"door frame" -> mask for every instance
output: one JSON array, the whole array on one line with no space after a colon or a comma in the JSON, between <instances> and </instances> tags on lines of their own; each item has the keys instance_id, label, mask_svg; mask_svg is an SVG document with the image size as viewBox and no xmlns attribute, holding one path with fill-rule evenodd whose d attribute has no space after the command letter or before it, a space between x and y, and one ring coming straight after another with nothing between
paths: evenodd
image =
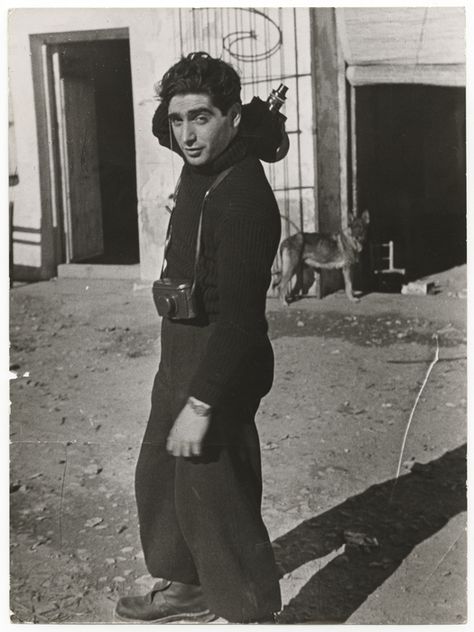
<instances>
[{"instance_id":1,"label":"door frame","mask_svg":"<svg viewBox=\"0 0 474 632\"><path fill-rule=\"evenodd\" d=\"M36 34L29 35L31 56L35 112L36 116L41 206L41 279L48 279L57 275L57 266L65 261L64 209L62 199L62 175L59 151L59 134L55 107L52 53L55 46L63 44L104 40L124 39L129 40L129 28L118 28Z\"/></svg>"}]
</instances>

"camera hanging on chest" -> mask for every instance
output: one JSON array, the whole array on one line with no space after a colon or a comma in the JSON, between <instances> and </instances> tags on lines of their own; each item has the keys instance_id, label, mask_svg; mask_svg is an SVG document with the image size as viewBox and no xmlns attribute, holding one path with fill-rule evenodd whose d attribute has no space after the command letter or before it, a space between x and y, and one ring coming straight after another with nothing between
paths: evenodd
<instances>
[{"instance_id":1,"label":"camera hanging on chest","mask_svg":"<svg viewBox=\"0 0 474 632\"><path fill-rule=\"evenodd\" d=\"M193 279L172 279L165 276L167 267L166 260L171 238L172 225L171 218L168 225L164 253L163 262L159 279L154 282L152 289L154 302L159 316L175 320L189 320L197 317L196 292L197 271L200 253L203 215L207 199L211 193L231 171L232 166L220 173L205 194L201 206L197 232ZM179 191L180 181L178 181L174 195L175 201Z\"/></svg>"}]
</instances>

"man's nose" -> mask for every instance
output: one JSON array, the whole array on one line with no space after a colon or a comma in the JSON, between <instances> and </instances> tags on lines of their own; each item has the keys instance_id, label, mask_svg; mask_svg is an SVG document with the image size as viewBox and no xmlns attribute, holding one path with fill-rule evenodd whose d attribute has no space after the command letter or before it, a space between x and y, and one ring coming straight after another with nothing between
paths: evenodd
<instances>
[{"instance_id":1,"label":"man's nose","mask_svg":"<svg viewBox=\"0 0 474 632\"><path fill-rule=\"evenodd\" d=\"M183 131L182 129L183 137L183 142L188 145L192 145L194 142L196 138L194 127L194 125L190 122L185 121L183 124Z\"/></svg>"}]
</instances>

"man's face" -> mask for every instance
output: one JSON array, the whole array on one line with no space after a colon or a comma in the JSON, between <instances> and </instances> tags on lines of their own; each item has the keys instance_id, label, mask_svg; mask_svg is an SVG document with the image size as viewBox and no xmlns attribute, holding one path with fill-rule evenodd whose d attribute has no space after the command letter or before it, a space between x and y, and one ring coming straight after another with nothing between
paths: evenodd
<instances>
[{"instance_id":1,"label":"man's face","mask_svg":"<svg viewBox=\"0 0 474 632\"><path fill-rule=\"evenodd\" d=\"M191 94L175 95L170 101L168 109L168 116L176 139L188 163L194 166L200 166L211 162L227 147L236 134L240 120L240 106L237 104L231 107L225 115L216 107L212 103L211 97L206 94Z\"/></svg>"}]
</instances>

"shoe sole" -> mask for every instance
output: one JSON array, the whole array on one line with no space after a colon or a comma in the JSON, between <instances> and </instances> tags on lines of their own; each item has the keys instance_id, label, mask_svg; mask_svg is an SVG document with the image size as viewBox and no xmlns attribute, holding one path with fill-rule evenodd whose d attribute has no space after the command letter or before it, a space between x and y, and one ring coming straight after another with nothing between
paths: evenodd
<instances>
[{"instance_id":1,"label":"shoe sole","mask_svg":"<svg viewBox=\"0 0 474 632\"><path fill-rule=\"evenodd\" d=\"M217 619L217 616L207 611L201 611L203 612L191 613L183 613L160 618L153 620L145 621L138 619L132 619L123 617L114 611L114 619L126 623L136 623L149 624L172 623L174 622L185 621L189 623L208 623Z\"/></svg>"}]
</instances>

